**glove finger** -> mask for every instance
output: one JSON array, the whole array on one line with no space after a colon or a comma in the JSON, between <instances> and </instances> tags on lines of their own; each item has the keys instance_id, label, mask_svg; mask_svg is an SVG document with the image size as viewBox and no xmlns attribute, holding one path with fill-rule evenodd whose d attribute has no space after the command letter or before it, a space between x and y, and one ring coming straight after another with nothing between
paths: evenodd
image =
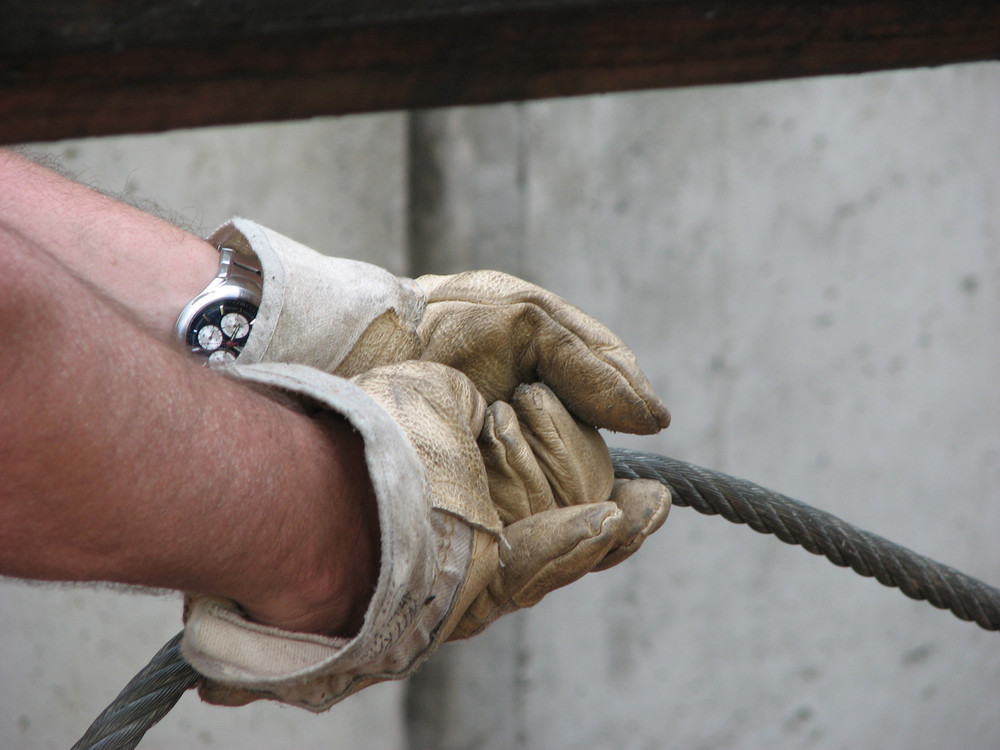
<instances>
[{"instance_id":1,"label":"glove finger","mask_svg":"<svg viewBox=\"0 0 1000 750\"><path fill-rule=\"evenodd\" d=\"M607 429L642 434L655 433L669 424L670 414L641 370L632 351L608 328L556 295L515 277L492 271L479 271L447 276L422 276L416 282L427 294L428 306L417 330L426 344L422 358L449 364L466 373L489 401L508 400L519 383L539 381L549 384L571 411L585 422Z\"/></svg>"},{"instance_id":2,"label":"glove finger","mask_svg":"<svg viewBox=\"0 0 1000 750\"><path fill-rule=\"evenodd\" d=\"M654 480L643 479L633 480L620 479L615 481L613 492L610 499L623 511L623 521L620 528L617 542L594 568L595 571L604 570L617 565L637 551L647 537L662 526L668 515L672 501L670 489L661 483Z\"/></svg>"},{"instance_id":3,"label":"glove finger","mask_svg":"<svg viewBox=\"0 0 1000 750\"><path fill-rule=\"evenodd\" d=\"M602 502L610 497L614 481L614 470L606 444L596 429L578 421L568 412L554 392L542 383L519 385L510 402L516 413L522 434L547 481L558 505L565 506Z\"/></svg>"},{"instance_id":4,"label":"glove finger","mask_svg":"<svg viewBox=\"0 0 1000 750\"><path fill-rule=\"evenodd\" d=\"M554 509L528 517L505 529L500 548L500 574L506 599L520 608L533 606L551 591L576 581L592 569L618 541L624 515L618 506L609 502Z\"/></svg>"},{"instance_id":5,"label":"glove finger","mask_svg":"<svg viewBox=\"0 0 1000 750\"><path fill-rule=\"evenodd\" d=\"M496 402L487 409L483 430L479 438L479 444L487 474L490 495L502 523L506 526L531 515L555 507L555 498L542 470L521 430L517 416L512 406L504 402Z\"/></svg>"}]
</instances>

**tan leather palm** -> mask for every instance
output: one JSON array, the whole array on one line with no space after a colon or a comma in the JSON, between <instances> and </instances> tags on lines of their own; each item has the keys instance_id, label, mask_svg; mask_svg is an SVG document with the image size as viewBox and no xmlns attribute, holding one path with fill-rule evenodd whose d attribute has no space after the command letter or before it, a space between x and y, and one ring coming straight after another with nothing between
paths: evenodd
<instances>
[{"instance_id":1,"label":"tan leather palm","mask_svg":"<svg viewBox=\"0 0 1000 750\"><path fill-rule=\"evenodd\" d=\"M484 422L487 404L470 380L454 369L436 363L410 361L374 369L353 378L353 382L370 396L402 429L409 439L424 470L430 488L429 506L458 517L470 525L494 534L499 534L502 525L492 502L484 466L477 443Z\"/></svg>"}]
</instances>

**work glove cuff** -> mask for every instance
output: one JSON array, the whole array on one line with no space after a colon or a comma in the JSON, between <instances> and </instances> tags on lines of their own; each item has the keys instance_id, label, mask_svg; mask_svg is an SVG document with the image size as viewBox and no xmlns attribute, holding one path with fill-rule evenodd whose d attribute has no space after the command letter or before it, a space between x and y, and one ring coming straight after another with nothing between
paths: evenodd
<instances>
[{"instance_id":1,"label":"work glove cuff","mask_svg":"<svg viewBox=\"0 0 1000 750\"><path fill-rule=\"evenodd\" d=\"M256 258L262 269L262 300L253 329L241 356L241 362L295 362L349 378L374 366L416 357L422 347L416 330L425 309L425 294L415 283L369 263L326 256L279 233L244 218L233 218L212 234L208 241Z\"/></svg>"},{"instance_id":2,"label":"work glove cuff","mask_svg":"<svg viewBox=\"0 0 1000 750\"><path fill-rule=\"evenodd\" d=\"M248 621L234 602L216 597L189 596L182 650L185 659L209 681L202 686L202 696L213 702L236 705L258 698L271 698L319 712L373 682L406 676L434 647L467 577L474 536L473 529L453 518L430 510L428 479L408 439L398 424L359 387L344 379L299 365L267 364L230 366L226 374L324 409L345 416L364 439L367 468L377 497L381 542L381 564L378 581L358 634L348 639L284 631Z\"/></svg>"}]
</instances>

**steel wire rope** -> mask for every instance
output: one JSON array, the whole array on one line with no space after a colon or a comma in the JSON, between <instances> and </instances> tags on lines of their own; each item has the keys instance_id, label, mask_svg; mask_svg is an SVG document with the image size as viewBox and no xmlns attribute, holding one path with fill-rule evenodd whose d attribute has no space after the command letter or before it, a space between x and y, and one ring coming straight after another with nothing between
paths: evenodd
<instances>
[{"instance_id":1,"label":"steel wire rope","mask_svg":"<svg viewBox=\"0 0 1000 750\"><path fill-rule=\"evenodd\" d=\"M962 621L973 621L988 631L1000 631L1000 590L974 578L867 531L861 530L833 515L750 482L660 455L620 448L610 448L617 478L645 478L659 481L672 489L673 505L690 507L705 515L717 515L828 558L832 563L896 588L912 599L927 601L935 607L949 610ZM166 714L185 692L198 682L198 675L180 654L181 633L174 636L130 682L92 724L72 750L133 750L146 732Z\"/></svg>"},{"instance_id":2,"label":"steel wire rope","mask_svg":"<svg viewBox=\"0 0 1000 750\"><path fill-rule=\"evenodd\" d=\"M82 737L73 745L72 750L122 750L134 748L148 730L170 711L183 694L197 683L198 673L181 657L180 644L182 633L178 633L159 650L145 667L132 678L115 699L94 721Z\"/></svg>"},{"instance_id":3,"label":"steel wire rope","mask_svg":"<svg viewBox=\"0 0 1000 750\"><path fill-rule=\"evenodd\" d=\"M675 505L690 507L706 515L720 515L733 523L744 523L758 532L773 534L782 541L802 547L812 553L824 556L836 565L851 568L860 575L874 578L884 585L897 588L913 600L925 600L937 608L948 609L959 619L975 622L986 630L1000 631L1000 590L959 571L850 524L829 513L742 479L656 454L611 448L616 475L621 478L645 478L657 480L672 488Z\"/></svg>"}]
</instances>

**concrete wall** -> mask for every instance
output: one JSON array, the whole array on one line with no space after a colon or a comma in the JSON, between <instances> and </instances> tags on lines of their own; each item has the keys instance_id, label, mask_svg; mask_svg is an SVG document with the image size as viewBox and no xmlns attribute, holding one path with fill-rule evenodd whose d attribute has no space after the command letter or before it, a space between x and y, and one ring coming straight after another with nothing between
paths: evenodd
<instances>
[{"instance_id":1,"label":"concrete wall","mask_svg":"<svg viewBox=\"0 0 1000 750\"><path fill-rule=\"evenodd\" d=\"M668 453L777 488L999 585L1000 557L995 540L1000 524L1000 309L1000 68L996 65L539 103L498 111L497 121L518 124L506 143L520 167L509 186L510 214L519 213L521 246L501 262L580 303L631 342L675 413L672 428L654 439L611 438L609 442ZM996 747L1000 742L1000 663L995 636L743 527L676 508L666 526L627 565L586 579L478 639L452 648L415 679L408 706L418 746L429 748L525 748ZM444 145L438 169L450 212L474 217L480 200L495 205L495 156L477 142L479 112L433 114ZM462 227L444 233L458 248L478 231ZM472 134L456 126L472 119Z\"/></svg>"},{"instance_id":2,"label":"concrete wall","mask_svg":"<svg viewBox=\"0 0 1000 750\"><path fill-rule=\"evenodd\" d=\"M641 439L610 435L608 443L661 452L758 481L1000 586L1000 345L1000 64L638 94L199 132L50 146L112 190L130 184L208 229L230 213L240 212L330 250L417 272L489 266L512 271L563 294L623 334L672 408L675 423L663 436ZM1000 744L998 637L749 529L678 507L664 528L628 563L556 593L533 610L503 619L475 641L446 646L409 684L374 687L321 717L261 704L235 710L204 708L190 695L149 735L144 747L681 748L820 747L994 748ZM0 747L67 747L128 678L180 624L177 599L8 583L0 587Z\"/></svg>"}]
</instances>

